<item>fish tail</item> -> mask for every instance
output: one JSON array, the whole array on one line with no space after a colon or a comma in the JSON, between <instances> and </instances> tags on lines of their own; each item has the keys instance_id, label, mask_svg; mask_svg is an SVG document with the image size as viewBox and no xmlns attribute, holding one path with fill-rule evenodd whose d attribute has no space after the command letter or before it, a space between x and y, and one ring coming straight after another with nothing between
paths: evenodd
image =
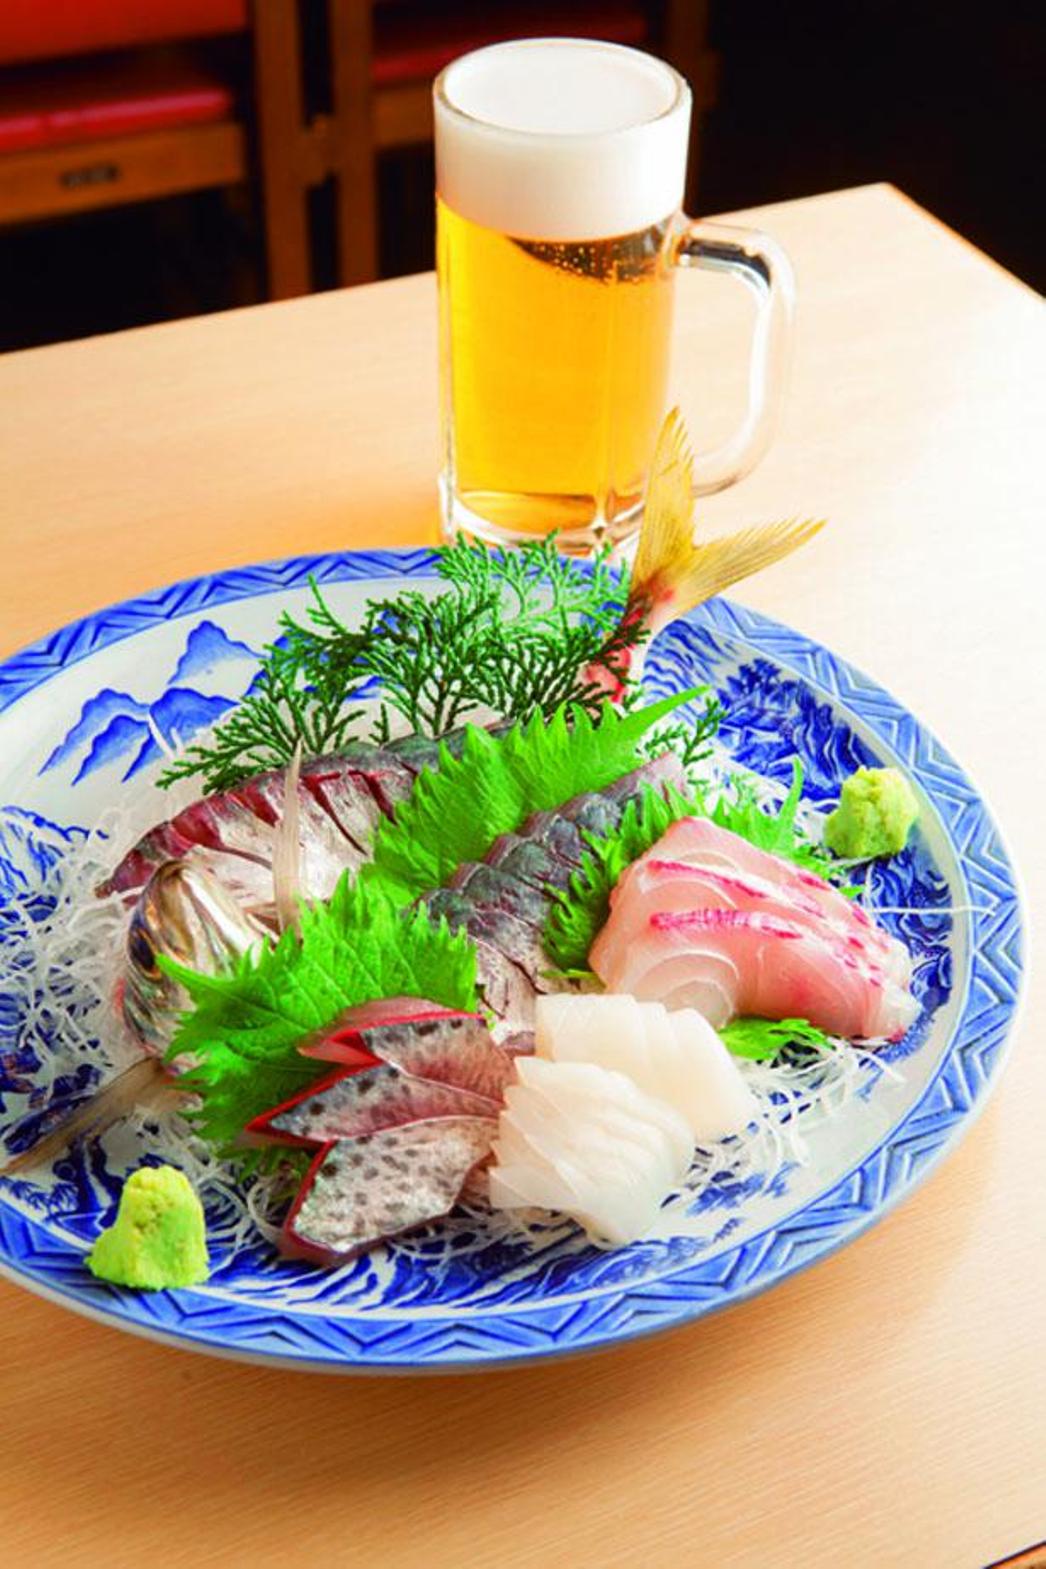
<instances>
[{"instance_id":1,"label":"fish tail","mask_svg":"<svg viewBox=\"0 0 1046 1569\"><path fill-rule=\"evenodd\" d=\"M737 582L793 552L820 530L824 520L794 520L743 529L734 534L695 544L693 536L693 460L680 410L672 409L663 423L654 456L624 622L654 631Z\"/></svg>"},{"instance_id":2,"label":"fish tail","mask_svg":"<svg viewBox=\"0 0 1046 1569\"><path fill-rule=\"evenodd\" d=\"M156 1103L177 1091L157 1058L147 1057L133 1064L107 1083L100 1092L74 1111L33 1145L0 1167L0 1176L10 1176L45 1163L68 1148L76 1138L100 1134L135 1108Z\"/></svg>"}]
</instances>

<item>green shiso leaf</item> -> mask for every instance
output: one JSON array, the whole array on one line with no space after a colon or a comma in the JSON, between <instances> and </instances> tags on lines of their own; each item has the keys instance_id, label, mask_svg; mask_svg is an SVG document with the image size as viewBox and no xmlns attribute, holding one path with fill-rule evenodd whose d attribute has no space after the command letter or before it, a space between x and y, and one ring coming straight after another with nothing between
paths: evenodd
<instances>
[{"instance_id":1,"label":"green shiso leaf","mask_svg":"<svg viewBox=\"0 0 1046 1569\"><path fill-rule=\"evenodd\" d=\"M231 1146L247 1122L315 1080L320 1068L295 1050L303 1037L329 1023L346 1008L379 998L407 995L422 997L451 1008L471 1010L477 1006L475 952L465 934L452 934L444 921L433 923L424 907L406 913L377 890L361 888L344 875L329 902L302 906L300 935L288 930L277 942L242 956L231 972L218 976L202 975L161 957L159 963L187 989L195 1008L184 1015L166 1056L169 1060L189 1053L197 1063L180 1082L201 1096L204 1104L195 1115L200 1132L220 1149Z\"/></svg>"},{"instance_id":2,"label":"green shiso leaf","mask_svg":"<svg viewBox=\"0 0 1046 1569\"><path fill-rule=\"evenodd\" d=\"M439 768L421 773L408 800L397 807L393 820L382 820L375 837L373 859L360 870L360 885L379 888L395 900L408 901L445 883L461 863L482 859L498 835L517 830L531 813L554 809L580 793L603 789L642 763L641 743L653 726L678 707L703 695L700 688L681 692L624 715L606 701L596 720L582 706L559 707L546 722L539 714L500 737L470 725L459 758L442 749Z\"/></svg>"},{"instance_id":3,"label":"green shiso leaf","mask_svg":"<svg viewBox=\"0 0 1046 1569\"><path fill-rule=\"evenodd\" d=\"M758 847L797 864L824 878L836 868L832 857L803 836L795 821L803 783L802 764L795 758L791 787L777 811L767 811L759 804L754 785L746 775L733 774L727 788L711 808L701 790L687 797L673 790L666 799L647 787L638 806L631 803L614 833L604 837L588 836L590 848L567 890L556 899L543 935L546 949L561 975L584 972L594 939L609 917L609 895L627 866L651 849L673 823L688 816L710 816L712 820Z\"/></svg>"},{"instance_id":4,"label":"green shiso leaf","mask_svg":"<svg viewBox=\"0 0 1046 1569\"><path fill-rule=\"evenodd\" d=\"M768 811L760 804L755 782L747 775L736 773L731 776L726 789L709 813L714 822L746 839L756 847L786 859L830 881L838 870L836 860L827 850L808 839L796 825L796 816L802 793L804 772L801 761L797 757L792 759L792 780L787 795L776 810Z\"/></svg>"},{"instance_id":5,"label":"green shiso leaf","mask_svg":"<svg viewBox=\"0 0 1046 1569\"><path fill-rule=\"evenodd\" d=\"M610 894L626 867L652 847L673 823L685 817L704 814L702 801L671 789L667 798L647 785L638 801L630 801L614 834L603 838L589 837L591 847L567 889L554 903L545 930L543 947L564 977L584 973L590 948L609 917Z\"/></svg>"},{"instance_id":6,"label":"green shiso leaf","mask_svg":"<svg viewBox=\"0 0 1046 1569\"><path fill-rule=\"evenodd\" d=\"M824 1049L831 1046L832 1040L824 1031L805 1020L793 1018L777 1021L751 1017L734 1019L719 1032L724 1043L734 1055L751 1060L770 1061L789 1048Z\"/></svg>"}]
</instances>

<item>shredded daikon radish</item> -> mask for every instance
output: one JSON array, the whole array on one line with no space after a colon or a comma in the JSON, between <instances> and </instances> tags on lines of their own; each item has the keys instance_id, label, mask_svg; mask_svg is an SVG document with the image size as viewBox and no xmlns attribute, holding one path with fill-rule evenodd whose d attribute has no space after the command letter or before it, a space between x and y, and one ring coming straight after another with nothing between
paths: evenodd
<instances>
[{"instance_id":1,"label":"shredded daikon radish","mask_svg":"<svg viewBox=\"0 0 1046 1569\"><path fill-rule=\"evenodd\" d=\"M145 783L132 787L92 830L65 830L31 887L7 893L0 915L0 1046L7 1078L0 1129L0 1160L32 1143L75 1104L139 1058L142 1050L123 1025L114 995L122 969L129 905L119 894L98 900L93 890L143 832L195 799L190 783L164 793ZM836 1115L880 1075L899 1076L868 1047L838 1041L830 1048L778 1066L746 1061L738 1064L757 1100L758 1115L748 1132L697 1151L685 1184L663 1210L664 1234L671 1235L679 1209L694 1210L719 1187L752 1182L760 1192L770 1189L785 1167L808 1160L807 1133ZM207 1206L223 1211L223 1246L234 1252L263 1238L273 1243L294 1184L285 1170L253 1176L215 1155L178 1109L137 1110L104 1133L98 1142L115 1169L128 1169L151 1157L178 1165L201 1192ZM498 1241L528 1239L539 1255L576 1235L566 1218L538 1211L508 1217L471 1204L441 1227L462 1249L480 1252ZM397 1248L425 1252L436 1234L427 1230L396 1242ZM928 916L960 912L931 906L911 912Z\"/></svg>"}]
</instances>

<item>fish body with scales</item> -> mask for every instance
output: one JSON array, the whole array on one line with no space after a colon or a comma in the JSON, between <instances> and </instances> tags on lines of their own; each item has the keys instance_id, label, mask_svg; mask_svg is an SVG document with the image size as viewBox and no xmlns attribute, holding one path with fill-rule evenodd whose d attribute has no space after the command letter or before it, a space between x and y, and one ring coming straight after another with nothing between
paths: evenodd
<instances>
[{"instance_id":1,"label":"fish body with scales","mask_svg":"<svg viewBox=\"0 0 1046 1569\"><path fill-rule=\"evenodd\" d=\"M145 834L121 859L109 878L99 888L99 894L138 895L160 865L192 856L195 865L206 867L224 884L244 911L270 928L274 926L273 857L286 806L287 768L262 774L218 795L204 796ZM380 747L360 743L337 755L307 761L301 767L297 790L302 893L313 900L329 897L343 871L366 861L375 829L409 795L421 770L437 767L441 744L455 754L464 743L464 731L457 731L439 743L412 736Z\"/></svg>"},{"instance_id":2,"label":"fish body with scales","mask_svg":"<svg viewBox=\"0 0 1046 1569\"><path fill-rule=\"evenodd\" d=\"M629 803L648 785L664 790L684 783L683 767L673 753L664 753L599 792L582 794L555 811L535 814L517 833L498 838L484 861L460 866L449 885L422 898L433 915L466 932L476 947L478 980L484 1004L497 1019L499 1036L531 1029L535 996L552 987L542 937L555 889L565 889L585 854L585 831L607 832L615 826ZM150 1051L162 1052L171 1041L180 1011L187 1003L185 992L158 969L157 954L165 954L203 973L216 973L268 933L264 920L251 906L238 907L235 889L222 882L222 862L197 856L195 848L180 860L162 861L150 875L130 917L123 1004L126 1021ZM149 838L171 842L168 823ZM331 759L323 771L334 772Z\"/></svg>"}]
</instances>

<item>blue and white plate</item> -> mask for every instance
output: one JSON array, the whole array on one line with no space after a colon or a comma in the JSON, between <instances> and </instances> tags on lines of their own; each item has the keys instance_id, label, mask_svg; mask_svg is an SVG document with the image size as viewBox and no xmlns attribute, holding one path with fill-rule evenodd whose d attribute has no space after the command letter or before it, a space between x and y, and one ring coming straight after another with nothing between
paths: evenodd
<instances>
[{"instance_id":1,"label":"blue and white plate","mask_svg":"<svg viewBox=\"0 0 1046 1569\"><path fill-rule=\"evenodd\" d=\"M648 683L660 693L707 680L720 692L727 713L721 738L738 761L783 781L796 754L806 766L806 797L815 807L833 801L843 778L861 762L901 765L919 790L923 814L914 844L876 875L875 904L903 912L884 918L913 951L923 1016L909 1037L839 1115L812 1128L808 1162L713 1183L696 1205L682 1200L666 1209L658 1235L621 1251L598 1251L562 1222L524 1241L501 1224L455 1219L376 1250L334 1273L278 1260L246 1222L241 1193L219 1181L205 1187L213 1274L205 1288L134 1294L93 1280L82 1259L100 1228L111 1220L123 1172L143 1159L163 1159L163 1129L149 1123L63 1158L46 1179L0 1180L0 1270L26 1287L103 1322L201 1351L328 1371L451 1369L509 1363L602 1346L683 1323L763 1290L850 1240L909 1192L972 1122L1000 1071L1022 973L1020 913L1012 869L991 817L961 769L908 712L872 682L802 635L723 600L666 630L647 659ZM431 553L418 550L313 556L202 577L107 609L62 630L0 665L0 941L31 974L33 920L46 920L70 856L120 793L140 788L166 746L188 739L241 696L282 609L303 610L313 574L337 610L350 619L369 595L434 578ZM89 1091L94 1075L90 1044L70 1048L80 1022L72 993L66 1016L34 1007L32 987L0 997L0 1134L46 1116L49 1104Z\"/></svg>"}]
</instances>

